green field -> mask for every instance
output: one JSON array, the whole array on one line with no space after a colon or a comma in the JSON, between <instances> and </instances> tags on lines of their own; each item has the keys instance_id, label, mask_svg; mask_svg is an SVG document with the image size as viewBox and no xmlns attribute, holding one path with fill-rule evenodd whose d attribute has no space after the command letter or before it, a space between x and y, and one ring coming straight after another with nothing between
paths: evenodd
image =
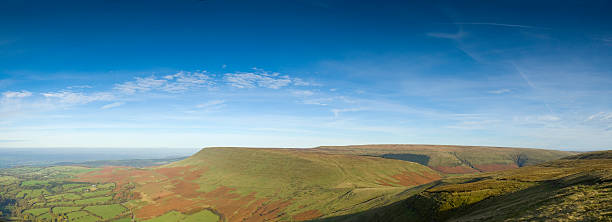
<instances>
[{"instance_id":1,"label":"green field","mask_svg":"<svg viewBox=\"0 0 612 222\"><path fill-rule=\"evenodd\" d=\"M105 195L111 192L111 190L97 190L99 191L89 192L82 193L82 196L88 198L90 197L101 196Z\"/></svg>"},{"instance_id":2,"label":"green field","mask_svg":"<svg viewBox=\"0 0 612 222\"><path fill-rule=\"evenodd\" d=\"M52 202L56 201L69 200L74 200L81 199L82 197L76 194L72 193L68 193L64 194L60 194L58 195L48 196L46 197L47 201Z\"/></svg>"},{"instance_id":3,"label":"green field","mask_svg":"<svg viewBox=\"0 0 612 222\"><path fill-rule=\"evenodd\" d=\"M57 215L71 212L80 210L83 207L54 207L52 210L54 214L58 214Z\"/></svg>"},{"instance_id":4,"label":"green field","mask_svg":"<svg viewBox=\"0 0 612 222\"><path fill-rule=\"evenodd\" d=\"M28 181L23 181L21 184L21 186L26 187L33 187L44 186L49 184L49 181L35 180L26 180Z\"/></svg>"},{"instance_id":5,"label":"green field","mask_svg":"<svg viewBox=\"0 0 612 222\"><path fill-rule=\"evenodd\" d=\"M75 212L70 213L67 215L69 219L70 218L71 221L86 222L93 222L100 221L100 218L96 217L97 216L92 215L85 211L77 211Z\"/></svg>"},{"instance_id":6,"label":"green field","mask_svg":"<svg viewBox=\"0 0 612 222\"><path fill-rule=\"evenodd\" d=\"M35 208L37 209L33 209L25 210L24 213L27 214L31 214L35 216L38 216L44 213L48 213L50 210L50 208Z\"/></svg>"},{"instance_id":7,"label":"green field","mask_svg":"<svg viewBox=\"0 0 612 222\"><path fill-rule=\"evenodd\" d=\"M104 219L109 219L114 218L127 211L127 209L121 205L119 204L111 204L113 205L109 205L89 206L84 209Z\"/></svg>"},{"instance_id":8,"label":"green field","mask_svg":"<svg viewBox=\"0 0 612 222\"><path fill-rule=\"evenodd\" d=\"M220 218L209 210L204 210L194 214L188 215L187 215L174 211L169 212L159 217L153 219L147 220L144 221L146 222L164 222L168 221L185 222L215 222L219 221Z\"/></svg>"},{"instance_id":9,"label":"green field","mask_svg":"<svg viewBox=\"0 0 612 222\"><path fill-rule=\"evenodd\" d=\"M83 217L82 220L99 221L99 218L86 212L75 213L88 205L102 203L107 203L111 202L112 196L102 196L110 193L114 187L114 183L106 183L96 184L71 182L75 175L93 170L88 168L68 166L58 166L56 167L33 167L11 168L0 170L0 182L2 185L0 188L0 209L3 215L14 215L18 218L29 220L44 220L49 221L53 219L59 219L64 218L69 214ZM86 193L94 184L97 189L92 198L82 197L80 193ZM11 199L20 200L15 202L10 202ZM9 202L2 202L3 199L9 200Z\"/></svg>"},{"instance_id":10,"label":"green field","mask_svg":"<svg viewBox=\"0 0 612 222\"><path fill-rule=\"evenodd\" d=\"M27 190L23 190L18 193L16 197L19 198L23 199L34 198L38 197L44 194L48 194L49 193L47 190L43 189L35 189L29 190L29 189Z\"/></svg>"},{"instance_id":11,"label":"green field","mask_svg":"<svg viewBox=\"0 0 612 222\"><path fill-rule=\"evenodd\" d=\"M51 214L47 213L45 213L41 215L35 218L38 219L45 221L50 221L52 218Z\"/></svg>"},{"instance_id":12,"label":"green field","mask_svg":"<svg viewBox=\"0 0 612 222\"><path fill-rule=\"evenodd\" d=\"M79 205L94 204L98 204L105 203L109 202L112 198L111 196L105 196L103 197L98 197L86 199L77 200L76 199L75 204Z\"/></svg>"}]
</instances>

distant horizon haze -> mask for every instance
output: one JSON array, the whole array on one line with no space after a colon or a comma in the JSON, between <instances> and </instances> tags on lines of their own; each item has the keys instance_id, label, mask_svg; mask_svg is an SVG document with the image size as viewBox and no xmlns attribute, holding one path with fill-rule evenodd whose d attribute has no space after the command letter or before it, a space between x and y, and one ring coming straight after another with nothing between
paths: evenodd
<instances>
[{"instance_id":1,"label":"distant horizon haze","mask_svg":"<svg viewBox=\"0 0 612 222\"><path fill-rule=\"evenodd\" d=\"M358 146L369 146L392 145L408 145L441 146L455 146L478 147L488 147L511 148L538 149L557 150L575 152L587 152L605 150L612 150L612 148L606 148L586 150L568 148L542 147L520 147L500 146L478 145L447 144L341 144L339 145L322 145L306 147L282 147L260 146L205 146L193 148L179 147L0 147L1 150L39 150L37 149L45 150L68 151L82 151L78 149L86 149L81 152L91 152L91 150L102 151L110 150L117 151L125 150L134 151L140 151L144 150L155 151L165 151L161 152L153 153L154 156L160 153L186 153L191 152L195 153L203 149L210 148L242 148L265 149L311 149L330 146L331 147ZM170 156L164 156L165 158Z\"/></svg>"}]
</instances>

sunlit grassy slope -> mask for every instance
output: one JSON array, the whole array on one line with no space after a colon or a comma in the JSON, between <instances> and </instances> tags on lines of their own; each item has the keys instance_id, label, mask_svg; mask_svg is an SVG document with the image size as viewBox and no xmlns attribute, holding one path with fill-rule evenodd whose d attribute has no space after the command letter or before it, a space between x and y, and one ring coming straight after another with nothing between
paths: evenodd
<instances>
[{"instance_id":1,"label":"sunlit grassy slope","mask_svg":"<svg viewBox=\"0 0 612 222\"><path fill-rule=\"evenodd\" d=\"M435 172L420 165L408 162L361 156L327 154L314 152L309 152L293 149L259 149L237 148L208 148L188 159L168 166L204 166L208 169L204 176L198 181L202 184L213 184L222 183L227 186L238 188L247 194L254 191L259 192L263 189L269 189L275 193L279 191L280 197L293 197L294 193L284 193L282 189L301 190L301 189L322 188L326 189L384 187L380 181L388 181L394 187L401 186L400 181L391 177L412 172L419 174L437 176ZM415 177L415 185L420 183ZM216 188L210 186L208 190ZM228 180L230 176L234 178Z\"/></svg>"},{"instance_id":2,"label":"sunlit grassy slope","mask_svg":"<svg viewBox=\"0 0 612 222\"><path fill-rule=\"evenodd\" d=\"M410 198L382 208L374 209L353 215L328 219L335 221L365 221L370 220L393 221L612 221L612 151L605 151L583 154L532 166L512 170L446 179L430 184L426 190Z\"/></svg>"},{"instance_id":3,"label":"sunlit grassy slope","mask_svg":"<svg viewBox=\"0 0 612 222\"><path fill-rule=\"evenodd\" d=\"M346 146L329 146L319 147L313 150L329 153L348 154L378 156L387 158L404 160L416 162L430 167L443 173L454 174L459 174L483 172L490 172L527 166L562 158L576 153L563 151L539 149L515 148L493 147L471 146L431 145L390 145L368 145Z\"/></svg>"},{"instance_id":4,"label":"sunlit grassy slope","mask_svg":"<svg viewBox=\"0 0 612 222\"><path fill-rule=\"evenodd\" d=\"M259 149L237 148L208 148L187 159L168 166L191 166L206 167L206 171L199 179L195 180L200 186L200 191L209 192L224 186L235 189L232 193L242 195L252 194L257 198L268 198L272 200L285 200L289 202L283 212L287 214L283 219L292 219L290 215L306 218L317 215L336 215L358 211L381 205L398 198L404 197L410 192L402 193L408 187L425 183L441 178L436 172L420 165L408 162L402 161L360 156L328 154L295 149ZM310 213L300 215L303 211Z\"/></svg>"},{"instance_id":5,"label":"sunlit grassy slope","mask_svg":"<svg viewBox=\"0 0 612 222\"><path fill-rule=\"evenodd\" d=\"M301 220L350 214L385 205L408 197L418 192L414 186L431 182L442 178L437 172L425 166L412 162L374 157L324 153L310 150L290 149L209 148L205 148L198 153L184 160L160 167L143 169L131 168L109 168L99 171L81 175L79 181L94 182L115 182L120 187L132 186L133 200L126 204L133 212L136 218L142 220L154 218L176 212L187 215L204 210L211 210L227 221L262 221L266 220L281 221Z\"/></svg>"}]
</instances>

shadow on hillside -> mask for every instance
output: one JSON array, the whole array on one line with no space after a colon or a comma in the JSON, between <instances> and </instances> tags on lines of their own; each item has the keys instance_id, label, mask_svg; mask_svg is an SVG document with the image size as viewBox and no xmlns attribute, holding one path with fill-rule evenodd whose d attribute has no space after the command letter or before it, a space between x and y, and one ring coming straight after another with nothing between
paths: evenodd
<instances>
[{"instance_id":1,"label":"shadow on hillside","mask_svg":"<svg viewBox=\"0 0 612 222\"><path fill-rule=\"evenodd\" d=\"M363 221L382 222L389 222L422 221L420 216L409 206L408 199L398 201L385 206L379 207L356 213L319 219L309 220L312 222L334 222L338 221L343 222L359 222ZM434 182L417 186L406 190L420 190L416 193L419 193L425 190L436 186L440 184L440 181L434 181Z\"/></svg>"},{"instance_id":2,"label":"shadow on hillside","mask_svg":"<svg viewBox=\"0 0 612 222\"><path fill-rule=\"evenodd\" d=\"M415 212L409 210L409 207L406 200L402 200L383 207L376 208L352 214L319 219L309 220L312 222L356 222L365 221L380 222L419 221L418 216Z\"/></svg>"},{"instance_id":3,"label":"shadow on hillside","mask_svg":"<svg viewBox=\"0 0 612 222\"><path fill-rule=\"evenodd\" d=\"M17 201L15 199L3 198L0 194L0 222L9 221L10 221L9 219L5 218L5 216L10 215L10 211L6 208L9 206L12 206L16 204Z\"/></svg>"},{"instance_id":4,"label":"shadow on hillside","mask_svg":"<svg viewBox=\"0 0 612 222\"><path fill-rule=\"evenodd\" d=\"M389 205L357 213L320 219L310 220L313 222L358 222L362 221L383 222L398 222L402 221L421 222L431 222L444 221L452 217L454 218L466 215L477 214L483 214L482 216L486 218L490 210L499 216L505 216L512 212L501 212L495 208L499 206L501 201L509 201L512 206L525 201L520 201L524 195L531 195L539 193L549 193L542 191L549 190L549 187L536 186L511 194L488 198L475 203L462 206L449 211L440 212L436 210L436 203L432 200L422 196L416 195ZM526 198L530 201L535 201L532 199L541 199L546 197L541 195L537 195L532 198ZM542 202L536 200L535 203Z\"/></svg>"},{"instance_id":5,"label":"shadow on hillside","mask_svg":"<svg viewBox=\"0 0 612 222\"><path fill-rule=\"evenodd\" d=\"M450 204L457 207L446 211L439 211L440 201L435 197L417 194L406 199L381 207L352 214L312 220L314 222L330 222L334 221L346 222L369 221L379 222L388 221L398 222L403 221L426 222L445 221L451 218L461 222L463 218L468 220L485 221L500 221L514 217L528 211L550 203L552 196L560 190L566 187L577 185L589 185L612 181L608 178L600 175L593 175L587 172L584 172L553 180L544 181L540 184L519 191L506 193L498 196L490 196L481 200L469 204L465 204L465 198L471 196L471 192L459 193L452 195L458 199L445 199L446 202L441 204ZM433 187L437 185L436 183L429 184L424 189ZM480 190L473 190L477 192Z\"/></svg>"},{"instance_id":6,"label":"shadow on hillside","mask_svg":"<svg viewBox=\"0 0 612 222\"><path fill-rule=\"evenodd\" d=\"M389 154L383 154L381 157L389 159L394 159L412 162L418 163L425 166L429 166L428 165L430 158L430 157L426 155L414 154L410 154L406 153L402 154L395 154L391 153Z\"/></svg>"}]
</instances>

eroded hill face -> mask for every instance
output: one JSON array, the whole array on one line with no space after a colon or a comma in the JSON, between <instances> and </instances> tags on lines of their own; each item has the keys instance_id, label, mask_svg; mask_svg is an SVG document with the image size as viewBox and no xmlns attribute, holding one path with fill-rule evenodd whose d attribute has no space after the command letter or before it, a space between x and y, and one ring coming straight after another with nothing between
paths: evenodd
<instances>
[{"instance_id":1,"label":"eroded hill face","mask_svg":"<svg viewBox=\"0 0 612 222\"><path fill-rule=\"evenodd\" d=\"M94 183L98 182L102 183L113 182L117 184L117 193L127 186L130 193L122 195L132 197L132 201L125 203L133 212L136 219L145 220L160 217L166 217L170 214L188 215L205 210L211 211L227 221L267 221L307 220L324 216L333 216L353 213L377 207L403 199L418 192L409 188L441 179L441 175L430 168L411 162L373 157L333 154L291 149L207 148L189 158L166 166L148 169L126 168L108 168L79 175L75 181Z\"/></svg>"},{"instance_id":2,"label":"eroded hill face","mask_svg":"<svg viewBox=\"0 0 612 222\"><path fill-rule=\"evenodd\" d=\"M362 155L378 156L386 158L416 162L429 167L444 174L464 174L484 172L493 172L503 170L512 169L558 159L575 154L576 153L553 150L497 147L465 146L437 145L359 145L357 146L326 146L315 148L314 150L330 153Z\"/></svg>"}]
</instances>

